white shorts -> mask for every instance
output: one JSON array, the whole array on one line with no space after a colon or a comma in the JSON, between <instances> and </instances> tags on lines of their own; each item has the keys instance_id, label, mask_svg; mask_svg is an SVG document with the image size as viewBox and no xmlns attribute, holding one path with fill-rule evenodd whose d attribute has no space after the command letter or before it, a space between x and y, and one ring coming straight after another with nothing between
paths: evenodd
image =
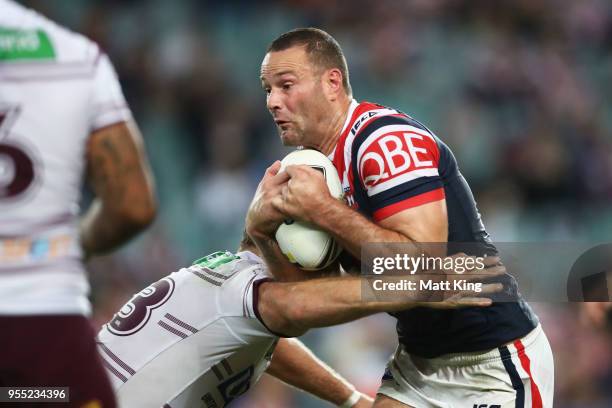
<instances>
[{"instance_id":1,"label":"white shorts","mask_svg":"<svg viewBox=\"0 0 612 408\"><path fill-rule=\"evenodd\" d=\"M399 401L415 408L453 408L458 407L495 408L552 407L554 390L554 364L552 352L547 338L539 324L535 329L524 337L509 344L487 352L450 354L431 359L423 358L408 354L400 345L388 365L378 393Z\"/></svg>"}]
</instances>

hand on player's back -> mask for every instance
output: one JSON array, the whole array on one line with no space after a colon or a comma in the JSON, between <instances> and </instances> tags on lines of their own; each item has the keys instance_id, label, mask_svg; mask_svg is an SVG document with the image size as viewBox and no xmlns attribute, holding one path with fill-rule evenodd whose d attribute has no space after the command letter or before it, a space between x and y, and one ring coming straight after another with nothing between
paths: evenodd
<instances>
[{"instance_id":1,"label":"hand on player's back","mask_svg":"<svg viewBox=\"0 0 612 408\"><path fill-rule=\"evenodd\" d=\"M248 234L252 236L257 235L273 236L279 226L286 217L272 205L272 200L276 197L280 197L282 188L285 184L289 177L285 172L279 173L280 165L280 161L276 161L268 168L259 184L252 202L247 213L245 225Z\"/></svg>"},{"instance_id":2,"label":"hand on player's back","mask_svg":"<svg viewBox=\"0 0 612 408\"><path fill-rule=\"evenodd\" d=\"M274 198L272 202L275 208L289 218L310 223L315 223L313 218L325 208L327 200L334 200L330 193L323 175L317 170L305 165L291 165L286 168L285 172L289 178L288 182L282 187L281 195Z\"/></svg>"}]
</instances>

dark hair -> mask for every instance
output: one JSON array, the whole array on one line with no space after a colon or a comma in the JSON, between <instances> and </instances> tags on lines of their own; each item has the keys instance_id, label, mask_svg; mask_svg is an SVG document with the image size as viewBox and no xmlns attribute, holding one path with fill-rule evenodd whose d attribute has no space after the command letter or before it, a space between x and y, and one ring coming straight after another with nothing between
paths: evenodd
<instances>
[{"instance_id":1,"label":"dark hair","mask_svg":"<svg viewBox=\"0 0 612 408\"><path fill-rule=\"evenodd\" d=\"M324 69L339 68L343 77L342 83L346 93L351 97L352 91L349 80L348 68L345 57L339 44L331 35L324 31L316 28L298 28L283 34L274 40L267 49L268 52L282 51L295 46L306 46L306 52L314 65Z\"/></svg>"}]
</instances>

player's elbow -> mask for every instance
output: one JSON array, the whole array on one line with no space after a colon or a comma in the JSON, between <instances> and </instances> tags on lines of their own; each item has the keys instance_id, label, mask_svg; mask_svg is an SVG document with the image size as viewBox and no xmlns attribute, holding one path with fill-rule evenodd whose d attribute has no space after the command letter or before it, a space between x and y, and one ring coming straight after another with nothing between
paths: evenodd
<instances>
[{"instance_id":1,"label":"player's elbow","mask_svg":"<svg viewBox=\"0 0 612 408\"><path fill-rule=\"evenodd\" d=\"M297 337L302 335L307 331L307 327L303 324L303 313L300 307L295 305L291 299L285 285L277 283L265 284L260 287L260 291L258 309L261 317L264 323L270 331L283 337Z\"/></svg>"},{"instance_id":2,"label":"player's elbow","mask_svg":"<svg viewBox=\"0 0 612 408\"><path fill-rule=\"evenodd\" d=\"M114 212L117 218L126 226L134 230L142 230L148 227L155 220L157 213L157 201L152 193L144 197L141 197L136 201L114 208Z\"/></svg>"},{"instance_id":3,"label":"player's elbow","mask_svg":"<svg viewBox=\"0 0 612 408\"><path fill-rule=\"evenodd\" d=\"M292 337L298 337L304 334L309 328L307 321L307 314L304 305L300 302L290 301L284 306L283 310L285 317L285 319L288 323L286 330L292 334Z\"/></svg>"},{"instance_id":4,"label":"player's elbow","mask_svg":"<svg viewBox=\"0 0 612 408\"><path fill-rule=\"evenodd\" d=\"M152 224L155 219L157 215L158 206L157 201L152 193L141 206L134 213L130 214L130 221L142 228L145 228Z\"/></svg>"}]
</instances>

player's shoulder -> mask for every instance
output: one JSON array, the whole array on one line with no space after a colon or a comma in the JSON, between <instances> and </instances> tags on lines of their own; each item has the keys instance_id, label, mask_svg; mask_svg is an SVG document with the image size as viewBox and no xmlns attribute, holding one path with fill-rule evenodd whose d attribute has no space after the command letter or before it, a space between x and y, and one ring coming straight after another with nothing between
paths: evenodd
<instances>
[{"instance_id":1,"label":"player's shoulder","mask_svg":"<svg viewBox=\"0 0 612 408\"><path fill-rule=\"evenodd\" d=\"M410 116L398 110L371 103L361 103L356 111L357 122L362 117L363 125L359 126L349 138L350 146L344 154L349 154L353 177L358 178L359 182L354 185L362 185L370 197L383 193L381 197L385 197L395 191L402 188L419 185L426 181L439 176L438 170L442 149L438 140L431 131L421 123Z\"/></svg>"},{"instance_id":2,"label":"player's shoulder","mask_svg":"<svg viewBox=\"0 0 612 408\"><path fill-rule=\"evenodd\" d=\"M218 251L194 261L192 265L185 270L196 276L216 286L229 290L233 288L241 288L257 279L262 279L268 277L269 273L262 259L250 251L245 251L234 253L227 251Z\"/></svg>"},{"instance_id":3,"label":"player's shoulder","mask_svg":"<svg viewBox=\"0 0 612 408\"><path fill-rule=\"evenodd\" d=\"M353 144L361 144L366 139L387 133L402 131L417 134L421 134L431 139L435 139L434 134L423 124L411 116L399 110L370 102L362 102L356 109L356 118L353 122L353 127L350 132L355 136Z\"/></svg>"},{"instance_id":4,"label":"player's shoulder","mask_svg":"<svg viewBox=\"0 0 612 408\"><path fill-rule=\"evenodd\" d=\"M4 53L19 55L30 61L40 60L47 62L52 61L56 63L74 64L83 63L88 64L95 63L99 58L101 53L97 44L83 35L72 31L56 23L35 11L10 0L0 0L0 24L1 34L4 38L3 44L8 48Z\"/></svg>"},{"instance_id":5,"label":"player's shoulder","mask_svg":"<svg viewBox=\"0 0 612 408\"><path fill-rule=\"evenodd\" d=\"M353 159L360 159L365 155L371 156L375 153L379 153L386 157L391 153L402 150L413 156L416 150L424 148L437 154L439 141L435 135L427 127L417 120L402 111L367 102L362 102L355 111L350 145Z\"/></svg>"},{"instance_id":6,"label":"player's shoulder","mask_svg":"<svg viewBox=\"0 0 612 408\"><path fill-rule=\"evenodd\" d=\"M257 318L256 306L258 295L258 285L271 278L263 260L250 251L243 251L235 253L227 252L217 252L197 260L190 268L190 272L198 278L191 278L192 282L202 283L206 286L213 289L217 299L218 315L228 317L243 317L250 321Z\"/></svg>"}]
</instances>

